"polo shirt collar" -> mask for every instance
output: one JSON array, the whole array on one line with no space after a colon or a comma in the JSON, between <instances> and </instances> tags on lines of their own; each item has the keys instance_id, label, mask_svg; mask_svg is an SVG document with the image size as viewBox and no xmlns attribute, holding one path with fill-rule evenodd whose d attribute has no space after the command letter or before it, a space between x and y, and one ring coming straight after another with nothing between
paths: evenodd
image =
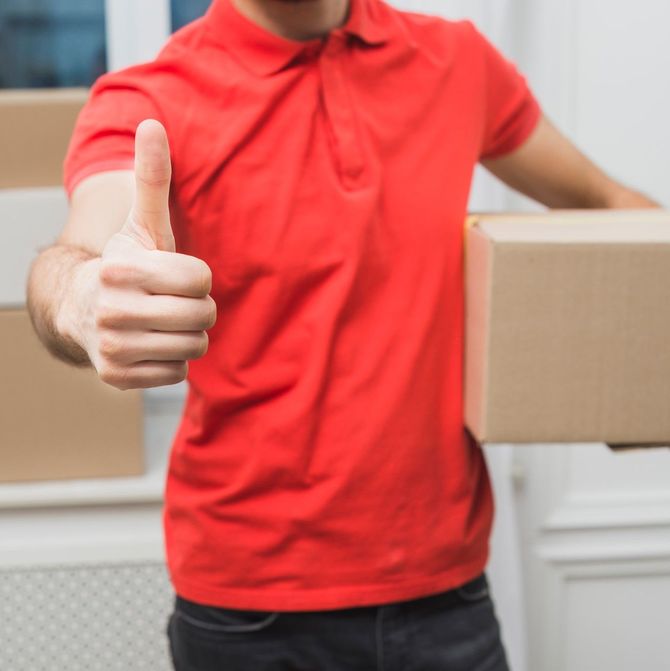
<instances>
[{"instance_id":1,"label":"polo shirt collar","mask_svg":"<svg viewBox=\"0 0 670 671\"><path fill-rule=\"evenodd\" d=\"M302 51L312 49L323 42L322 37L308 40L293 40L275 34L255 23L240 12L231 0L214 0L207 11L205 19L210 37L223 45L246 66L259 75L271 74L280 70ZM350 0L349 14L344 24L332 30L330 34L352 35L370 45L382 44L389 39L389 31L381 18L377 0Z\"/></svg>"}]
</instances>

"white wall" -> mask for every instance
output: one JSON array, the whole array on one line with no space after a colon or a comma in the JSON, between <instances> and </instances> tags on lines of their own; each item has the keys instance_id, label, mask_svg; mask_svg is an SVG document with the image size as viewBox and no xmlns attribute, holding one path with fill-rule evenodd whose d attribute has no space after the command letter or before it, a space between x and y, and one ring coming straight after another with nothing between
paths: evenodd
<instances>
[{"instance_id":1,"label":"white wall","mask_svg":"<svg viewBox=\"0 0 670 671\"><path fill-rule=\"evenodd\" d=\"M618 178L645 190L666 204L670 204L670 182L667 177L670 172L670 125L668 121L670 109L670 51L667 38L667 27L670 21L670 4L665 0L641 0L634 4L620 0L572 0L556 3L546 0L523 0L526 28L523 34L522 62L549 113L588 154Z\"/></svg>"},{"instance_id":2,"label":"white wall","mask_svg":"<svg viewBox=\"0 0 670 671\"><path fill-rule=\"evenodd\" d=\"M602 445L522 446L513 448L515 461L525 483L518 493L518 514L523 535L522 546L528 616L529 667L535 671L623 671L632 668L659 671L670 668L665 631L670 620L666 606L670 601L670 451L660 450L614 454ZM522 66L548 114L571 139L612 175L651 195L667 206L670 201L670 45L667 38L670 4L665 0L641 0L635 4L618 0L519 0L515 5L520 24L518 51Z\"/></svg>"}]
</instances>

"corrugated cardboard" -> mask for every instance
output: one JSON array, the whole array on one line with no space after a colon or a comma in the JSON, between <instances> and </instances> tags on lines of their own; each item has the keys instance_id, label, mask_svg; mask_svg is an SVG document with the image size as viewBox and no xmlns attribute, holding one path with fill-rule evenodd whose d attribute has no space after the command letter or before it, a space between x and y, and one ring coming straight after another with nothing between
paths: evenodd
<instances>
[{"instance_id":1,"label":"corrugated cardboard","mask_svg":"<svg viewBox=\"0 0 670 671\"><path fill-rule=\"evenodd\" d=\"M62 182L62 164L76 118L88 95L88 88L74 89L17 90L0 91L0 188L47 186L59 186Z\"/></svg>"},{"instance_id":2,"label":"corrugated cardboard","mask_svg":"<svg viewBox=\"0 0 670 671\"><path fill-rule=\"evenodd\" d=\"M471 222L466 234L466 327L464 411L466 425L480 442L501 443L558 442L657 443L670 444L670 212L648 210L644 211L566 211L535 215L481 215Z\"/></svg>"},{"instance_id":3,"label":"corrugated cardboard","mask_svg":"<svg viewBox=\"0 0 670 671\"><path fill-rule=\"evenodd\" d=\"M119 391L101 382L93 370L70 367L50 356L35 335L26 310L0 310L0 369L2 373L0 384L0 482L34 480L139 475L144 470L141 392L136 391Z\"/></svg>"}]
</instances>

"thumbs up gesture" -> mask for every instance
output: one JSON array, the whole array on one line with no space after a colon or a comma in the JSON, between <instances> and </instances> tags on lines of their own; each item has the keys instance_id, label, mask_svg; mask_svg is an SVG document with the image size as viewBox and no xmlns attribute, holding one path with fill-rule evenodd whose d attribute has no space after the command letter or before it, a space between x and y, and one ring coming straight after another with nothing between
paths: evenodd
<instances>
[{"instance_id":1,"label":"thumbs up gesture","mask_svg":"<svg viewBox=\"0 0 670 671\"><path fill-rule=\"evenodd\" d=\"M89 323L81 330L86 331L85 348L102 381L120 389L143 388L177 383L187 377L188 361L205 355L208 344L207 330L213 326L216 318L216 303L209 295L211 288L211 271L205 262L192 256L176 253L168 206L171 168L168 140L163 126L155 120L145 120L137 128L135 144L135 198L130 212L121 230L109 239L103 250L98 268L98 288L89 315Z\"/></svg>"}]
</instances>

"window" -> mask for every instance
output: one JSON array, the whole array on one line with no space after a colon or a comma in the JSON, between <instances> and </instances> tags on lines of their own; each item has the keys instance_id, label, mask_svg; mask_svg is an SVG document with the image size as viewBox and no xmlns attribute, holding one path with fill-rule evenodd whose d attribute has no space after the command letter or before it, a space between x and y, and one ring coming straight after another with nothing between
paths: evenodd
<instances>
[{"instance_id":1,"label":"window","mask_svg":"<svg viewBox=\"0 0 670 671\"><path fill-rule=\"evenodd\" d=\"M2 0L0 4L0 88L27 88L89 86L107 68L106 51L104 0Z\"/></svg>"},{"instance_id":2,"label":"window","mask_svg":"<svg viewBox=\"0 0 670 671\"><path fill-rule=\"evenodd\" d=\"M171 0L172 31L175 31L204 14L210 4L210 0Z\"/></svg>"}]
</instances>

